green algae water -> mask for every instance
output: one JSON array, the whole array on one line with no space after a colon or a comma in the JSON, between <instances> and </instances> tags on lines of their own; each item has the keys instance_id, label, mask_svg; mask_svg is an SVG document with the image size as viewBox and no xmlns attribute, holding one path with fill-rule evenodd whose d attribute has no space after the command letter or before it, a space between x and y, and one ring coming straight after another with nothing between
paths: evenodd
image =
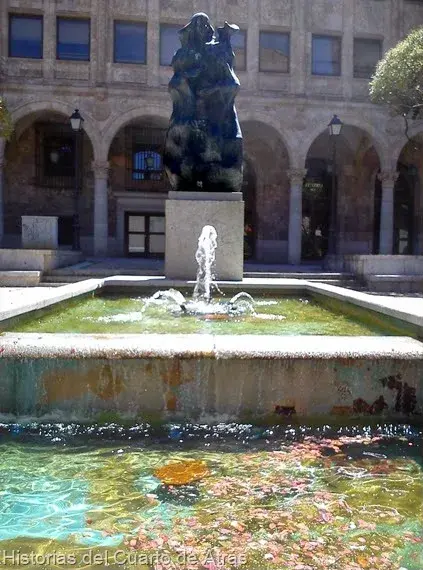
<instances>
[{"instance_id":1,"label":"green algae water","mask_svg":"<svg viewBox=\"0 0 423 570\"><path fill-rule=\"evenodd\" d=\"M189 426L171 425L154 434L145 426L124 427L112 426L85 428L74 425L3 425L0 430L0 567L53 570L75 568L89 570L100 568L139 570L209 570L241 568L248 570L360 570L420 570L423 566L423 503L422 434L408 426L330 430L328 426L319 430L297 427L256 428L247 425ZM201 475L177 484L162 480L163 467L171 474L180 474L180 465L201 466Z\"/></svg>"},{"instance_id":2,"label":"green algae water","mask_svg":"<svg viewBox=\"0 0 423 570\"><path fill-rule=\"evenodd\" d=\"M345 314L325 308L312 299L288 297L283 298L255 297L254 314L240 315L226 315L207 313L200 315L170 314L164 305L150 304L147 297L99 296L92 296L60 305L40 315L18 321L7 330L14 332L67 333L96 333L123 334L127 333L196 334L223 334L318 335L374 335L403 334L399 329L367 316L359 320ZM212 301L211 309L214 303L229 301L225 298Z\"/></svg>"}]
</instances>

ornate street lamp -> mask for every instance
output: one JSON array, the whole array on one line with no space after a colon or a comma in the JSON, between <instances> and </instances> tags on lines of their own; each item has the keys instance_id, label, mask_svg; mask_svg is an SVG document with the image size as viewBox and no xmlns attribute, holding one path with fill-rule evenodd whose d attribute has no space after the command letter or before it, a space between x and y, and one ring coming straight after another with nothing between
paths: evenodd
<instances>
[{"instance_id":1,"label":"ornate street lamp","mask_svg":"<svg viewBox=\"0 0 423 570\"><path fill-rule=\"evenodd\" d=\"M330 138L332 139L332 150L333 154L332 161L332 185L330 205L330 221L328 241L328 254L336 254L337 250L337 237L336 233L337 219L337 189L336 176L337 172L336 155L336 141L341 132L343 125L342 121L335 115L334 115L328 126Z\"/></svg>"},{"instance_id":2,"label":"ornate street lamp","mask_svg":"<svg viewBox=\"0 0 423 570\"><path fill-rule=\"evenodd\" d=\"M80 182L80 145L84 119L76 108L74 112L71 116L70 119L71 126L75 136L74 153L74 178L75 182L74 191L74 203L73 226L73 237L72 250L80 250L80 233L79 210Z\"/></svg>"}]
</instances>

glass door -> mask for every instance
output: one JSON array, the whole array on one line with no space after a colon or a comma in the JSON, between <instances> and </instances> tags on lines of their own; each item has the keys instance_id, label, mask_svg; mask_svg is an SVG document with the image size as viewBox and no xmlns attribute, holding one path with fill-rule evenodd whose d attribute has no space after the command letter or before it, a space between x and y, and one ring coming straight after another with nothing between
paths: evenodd
<instances>
[{"instance_id":1,"label":"glass door","mask_svg":"<svg viewBox=\"0 0 423 570\"><path fill-rule=\"evenodd\" d=\"M126 252L128 256L149 257L164 257L165 247L165 221L164 214L144 214L127 212L125 216Z\"/></svg>"}]
</instances>

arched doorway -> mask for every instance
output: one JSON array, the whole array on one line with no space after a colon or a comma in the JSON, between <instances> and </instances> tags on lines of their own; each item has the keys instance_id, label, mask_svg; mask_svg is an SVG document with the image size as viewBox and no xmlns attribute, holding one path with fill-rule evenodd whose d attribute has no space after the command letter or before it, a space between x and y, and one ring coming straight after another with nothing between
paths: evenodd
<instances>
[{"instance_id":1,"label":"arched doorway","mask_svg":"<svg viewBox=\"0 0 423 570\"><path fill-rule=\"evenodd\" d=\"M259 121L249 120L241 124L243 134L245 165L243 192L246 199L246 232L251 225L251 234L245 237L247 255L262 263L286 263L288 253L289 195L290 188L287 173L289 166L288 152L283 140L276 129Z\"/></svg>"},{"instance_id":2,"label":"arched doorway","mask_svg":"<svg viewBox=\"0 0 423 570\"><path fill-rule=\"evenodd\" d=\"M117 255L159 258L164 257L165 247L165 200L170 187L163 166L163 154L167 125L167 121L159 117L142 117L131 121L119 129L112 141L109 151L109 161L111 169L111 192L109 196L109 226Z\"/></svg>"},{"instance_id":3,"label":"arched doorway","mask_svg":"<svg viewBox=\"0 0 423 570\"><path fill-rule=\"evenodd\" d=\"M251 260L255 258L256 238L257 229L256 222L256 179L254 169L252 164L248 157L244 157L243 174L243 181L242 190L245 207L244 214L244 259Z\"/></svg>"},{"instance_id":4,"label":"arched doorway","mask_svg":"<svg viewBox=\"0 0 423 570\"><path fill-rule=\"evenodd\" d=\"M60 248L71 248L74 240L75 224L75 215L79 218L79 232L81 249L89 254L93 250L93 181L89 174L94 156L93 148L87 133L83 131L78 145L68 117L58 112L46 109L31 113L21 118L15 125L13 136L6 146L5 155L6 159L4 201L4 238L3 243L5 247L20 247L21 239L21 215L58 216L58 239Z\"/></svg>"},{"instance_id":5,"label":"arched doorway","mask_svg":"<svg viewBox=\"0 0 423 570\"><path fill-rule=\"evenodd\" d=\"M320 260L326 255L328 248L329 228L332 186L331 183L331 173L329 169L329 164L324 160L317 158L311 158L306 161L307 174L303 186L302 213L302 259L309 261Z\"/></svg>"},{"instance_id":6,"label":"arched doorway","mask_svg":"<svg viewBox=\"0 0 423 570\"><path fill-rule=\"evenodd\" d=\"M423 236L421 217L421 197L420 181L423 170L423 134L418 134L406 143L400 154L397 164L398 177L395 184L394 191L393 249L393 254L400 255L411 255L421 253Z\"/></svg>"},{"instance_id":7,"label":"arched doorway","mask_svg":"<svg viewBox=\"0 0 423 570\"><path fill-rule=\"evenodd\" d=\"M307 174L303 183L302 259L306 261L321 260L329 253L338 254L371 253L374 239L373 204L375 188L374 173L379 167L379 159L370 137L366 132L357 127L344 124L340 135L331 138L327 130L319 135L310 146L306 160Z\"/></svg>"}]
</instances>

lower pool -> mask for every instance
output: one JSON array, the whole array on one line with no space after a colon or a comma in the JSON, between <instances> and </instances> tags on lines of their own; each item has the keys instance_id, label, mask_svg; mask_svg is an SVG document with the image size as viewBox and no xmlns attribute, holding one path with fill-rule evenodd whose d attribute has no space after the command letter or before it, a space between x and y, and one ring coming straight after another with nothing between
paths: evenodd
<instances>
[{"instance_id":1,"label":"lower pool","mask_svg":"<svg viewBox=\"0 0 423 570\"><path fill-rule=\"evenodd\" d=\"M194 315L184 313L160 302L151 302L151 296L125 296L105 295L93 295L55 306L47 310L21 317L13 323L6 324L7 330L13 332L106 334L149 333L174 334L217 334L236 335L240 334L271 335L335 335L352 336L385 335L402 335L404 331L397 322L393 323L374 312L355 309L352 315L351 307L344 302L344 307L327 306L311 297L292 297L254 296L253 312L244 314L214 314L214 307L218 304L228 303L231 296L215 299L209 304L210 312Z\"/></svg>"},{"instance_id":2,"label":"lower pool","mask_svg":"<svg viewBox=\"0 0 423 570\"><path fill-rule=\"evenodd\" d=\"M387 425L371 428L314 429L296 426L264 428L247 425L169 425L154 432L149 424L126 428L115 425L86 427L75 425L0 425L0 568L95 569L228 569L361 570L420 570L423 566L423 494L422 433L412 427Z\"/></svg>"}]
</instances>

